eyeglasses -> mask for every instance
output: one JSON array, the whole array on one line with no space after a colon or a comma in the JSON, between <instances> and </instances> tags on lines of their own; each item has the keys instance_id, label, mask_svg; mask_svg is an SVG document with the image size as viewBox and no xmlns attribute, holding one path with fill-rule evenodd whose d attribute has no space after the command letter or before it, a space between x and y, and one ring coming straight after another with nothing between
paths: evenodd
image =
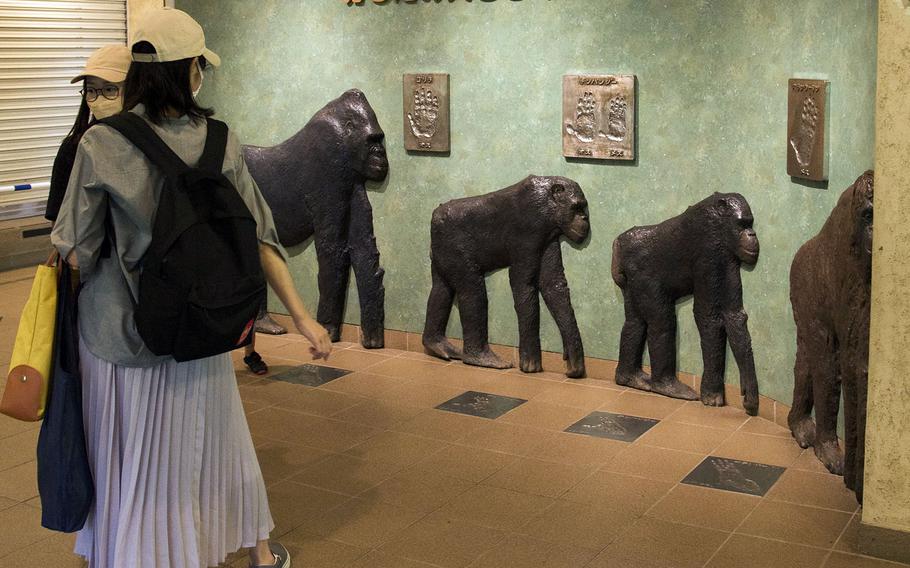
<instances>
[{"instance_id":1,"label":"eyeglasses","mask_svg":"<svg viewBox=\"0 0 910 568\"><path fill-rule=\"evenodd\" d=\"M92 102L96 101L99 95L100 95L109 100L114 100L118 98L120 91L120 86L109 84L100 89L97 89L89 87L80 90L80 94L85 98L86 102Z\"/></svg>"}]
</instances>

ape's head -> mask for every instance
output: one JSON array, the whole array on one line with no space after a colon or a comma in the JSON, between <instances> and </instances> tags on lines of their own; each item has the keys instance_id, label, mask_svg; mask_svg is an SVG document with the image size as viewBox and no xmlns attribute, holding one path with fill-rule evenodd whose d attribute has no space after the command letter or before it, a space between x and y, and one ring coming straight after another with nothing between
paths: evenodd
<instances>
[{"instance_id":1,"label":"ape's head","mask_svg":"<svg viewBox=\"0 0 910 568\"><path fill-rule=\"evenodd\" d=\"M744 197L737 193L724 194L716 193L711 198L710 215L717 228L726 248L742 262L749 265L753 265L757 262L760 248L756 233L753 228L754 221L750 206Z\"/></svg>"},{"instance_id":2,"label":"ape's head","mask_svg":"<svg viewBox=\"0 0 910 568\"><path fill-rule=\"evenodd\" d=\"M871 268L873 229L873 209L874 173L870 170L861 175L846 193L851 193L851 220L853 224L853 236L851 244L852 251L858 256Z\"/></svg>"},{"instance_id":3,"label":"ape's head","mask_svg":"<svg viewBox=\"0 0 910 568\"><path fill-rule=\"evenodd\" d=\"M388 174L389 165L384 144L384 133L371 106L362 92L356 89L351 89L324 107L320 112L325 120L330 122L335 133L340 139L340 147L347 155L352 170L367 180L382 181Z\"/></svg>"},{"instance_id":4,"label":"ape's head","mask_svg":"<svg viewBox=\"0 0 910 568\"><path fill-rule=\"evenodd\" d=\"M587 201L579 185L573 180L563 177L548 177L530 176L530 181L548 196L548 208L552 213L552 217L562 234L575 243L581 243L587 236L590 229Z\"/></svg>"}]
</instances>

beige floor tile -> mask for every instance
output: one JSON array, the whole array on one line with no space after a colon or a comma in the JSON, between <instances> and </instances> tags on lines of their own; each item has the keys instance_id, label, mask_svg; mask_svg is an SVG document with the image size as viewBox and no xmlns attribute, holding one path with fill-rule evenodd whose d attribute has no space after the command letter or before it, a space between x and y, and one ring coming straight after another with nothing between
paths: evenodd
<instances>
[{"instance_id":1,"label":"beige floor tile","mask_svg":"<svg viewBox=\"0 0 910 568\"><path fill-rule=\"evenodd\" d=\"M527 455L547 441L547 438L555 436L555 432L530 427L492 421L487 424L475 430L458 442L464 445L523 456Z\"/></svg>"},{"instance_id":2,"label":"beige floor tile","mask_svg":"<svg viewBox=\"0 0 910 568\"><path fill-rule=\"evenodd\" d=\"M499 421L551 430L562 431L586 416L588 412L582 409L572 407L556 405L531 400L503 415Z\"/></svg>"},{"instance_id":3,"label":"beige floor tile","mask_svg":"<svg viewBox=\"0 0 910 568\"><path fill-rule=\"evenodd\" d=\"M554 500L541 496L525 494L503 489L478 485L469 490L454 501L447 504L431 515L433 518L462 520L499 530L515 531L528 522L528 520L553 504Z\"/></svg>"},{"instance_id":4,"label":"beige floor tile","mask_svg":"<svg viewBox=\"0 0 910 568\"><path fill-rule=\"evenodd\" d=\"M520 370L520 368L512 368L505 371L503 375L507 376L521 378L531 378L549 383L560 383L566 381L565 370L561 368L554 371L552 370L546 370L534 373L526 373Z\"/></svg>"},{"instance_id":5,"label":"beige floor tile","mask_svg":"<svg viewBox=\"0 0 910 568\"><path fill-rule=\"evenodd\" d=\"M333 454L306 468L291 478L293 481L348 495L355 496L375 486L396 474L404 467L400 464L387 461L367 461L353 456L341 454Z\"/></svg>"},{"instance_id":6,"label":"beige floor tile","mask_svg":"<svg viewBox=\"0 0 910 568\"><path fill-rule=\"evenodd\" d=\"M363 402L340 412L331 417L335 419L365 425L379 429L388 429L400 423L412 419L426 409L396 403L391 401L367 399Z\"/></svg>"},{"instance_id":7,"label":"beige floor tile","mask_svg":"<svg viewBox=\"0 0 910 568\"><path fill-rule=\"evenodd\" d=\"M647 512L647 516L682 524L686 524L730 532L738 526L761 501L759 497L714 489L680 484L674 487L668 495Z\"/></svg>"},{"instance_id":8,"label":"beige floor tile","mask_svg":"<svg viewBox=\"0 0 910 568\"><path fill-rule=\"evenodd\" d=\"M736 432L712 453L717 456L784 467L790 467L800 455L801 450L794 440Z\"/></svg>"},{"instance_id":9,"label":"beige floor tile","mask_svg":"<svg viewBox=\"0 0 910 568\"><path fill-rule=\"evenodd\" d=\"M253 435L274 440L286 441L335 452L347 450L377 434L379 430L362 425L298 413L276 408L266 412L258 412L251 415L248 420L250 429Z\"/></svg>"},{"instance_id":10,"label":"beige floor tile","mask_svg":"<svg viewBox=\"0 0 910 568\"><path fill-rule=\"evenodd\" d=\"M377 395L379 399L422 408L433 408L465 392L464 389L415 382L402 385Z\"/></svg>"},{"instance_id":11,"label":"beige floor tile","mask_svg":"<svg viewBox=\"0 0 910 568\"><path fill-rule=\"evenodd\" d=\"M489 423L488 419L435 409L429 409L406 421L393 426L391 430L433 439L452 442L461 439L477 429L482 427Z\"/></svg>"},{"instance_id":12,"label":"beige floor tile","mask_svg":"<svg viewBox=\"0 0 910 568\"><path fill-rule=\"evenodd\" d=\"M446 448L432 455L411 467L409 471L420 472L431 474L438 472L460 479L477 483L487 478L520 458L514 455L465 446L455 445Z\"/></svg>"},{"instance_id":13,"label":"beige floor tile","mask_svg":"<svg viewBox=\"0 0 910 568\"><path fill-rule=\"evenodd\" d=\"M838 552L833 552L824 566L824 568L900 568L908 565L890 562L883 560L867 557L847 554Z\"/></svg>"},{"instance_id":14,"label":"beige floor tile","mask_svg":"<svg viewBox=\"0 0 910 568\"><path fill-rule=\"evenodd\" d=\"M424 562L446 568L463 568L493 547L505 537L506 533L460 520L425 518L405 529L393 540L382 547L381 552Z\"/></svg>"},{"instance_id":15,"label":"beige floor tile","mask_svg":"<svg viewBox=\"0 0 910 568\"><path fill-rule=\"evenodd\" d=\"M629 445L626 443L608 439L563 432L558 432L545 439L528 453L528 457L568 464L601 466L608 462Z\"/></svg>"},{"instance_id":16,"label":"beige floor tile","mask_svg":"<svg viewBox=\"0 0 910 568\"><path fill-rule=\"evenodd\" d=\"M0 439L0 471L24 464L31 461L35 460L36 454L37 442L39 429L32 429Z\"/></svg>"},{"instance_id":17,"label":"beige floor tile","mask_svg":"<svg viewBox=\"0 0 910 568\"><path fill-rule=\"evenodd\" d=\"M304 530L334 540L360 547L376 548L393 539L404 529L423 517L424 513L407 509L379 501L353 499L321 515L312 515L302 526Z\"/></svg>"},{"instance_id":18,"label":"beige floor tile","mask_svg":"<svg viewBox=\"0 0 910 568\"><path fill-rule=\"evenodd\" d=\"M750 417L748 421L742 426L741 431L748 433L773 436L783 438L791 438L792 436L789 430L761 417Z\"/></svg>"},{"instance_id":19,"label":"beige floor tile","mask_svg":"<svg viewBox=\"0 0 910 568\"><path fill-rule=\"evenodd\" d=\"M38 566L50 568L81 568L86 565L82 558L76 555L73 551L74 536L58 533L46 539L21 548L9 555L0 558L0 568L19 568L23 566Z\"/></svg>"},{"instance_id":20,"label":"beige floor tile","mask_svg":"<svg viewBox=\"0 0 910 568\"><path fill-rule=\"evenodd\" d=\"M420 360L402 357L382 361L370 369L370 374L376 374L416 381L427 382L427 378L434 376L450 363L440 361Z\"/></svg>"},{"instance_id":21,"label":"beige floor tile","mask_svg":"<svg viewBox=\"0 0 910 568\"><path fill-rule=\"evenodd\" d=\"M676 524L649 518L642 518L632 528L604 550L588 565L592 568L701 568L720 547L727 537L727 533L708 529Z\"/></svg>"},{"instance_id":22,"label":"beige floor tile","mask_svg":"<svg viewBox=\"0 0 910 568\"><path fill-rule=\"evenodd\" d=\"M324 390L371 398L378 398L382 393L410 382L400 377L392 377L362 372L347 375L334 380L321 386L318 390Z\"/></svg>"},{"instance_id":23,"label":"beige floor tile","mask_svg":"<svg viewBox=\"0 0 910 568\"><path fill-rule=\"evenodd\" d=\"M494 394L530 400L542 393L554 385L555 382L545 377L541 377L539 373L529 374L524 374L498 373L495 377L488 381L484 387L485 391Z\"/></svg>"},{"instance_id":24,"label":"beige floor tile","mask_svg":"<svg viewBox=\"0 0 910 568\"><path fill-rule=\"evenodd\" d=\"M671 415L683 406L685 401L632 390L627 390L622 392L620 396L608 401L599 408L599 410L622 414L661 420Z\"/></svg>"},{"instance_id":25,"label":"beige floor tile","mask_svg":"<svg viewBox=\"0 0 910 568\"><path fill-rule=\"evenodd\" d=\"M4 415L0 415L0 440L18 434L33 430L40 429L40 422L26 422L14 419ZM4 380L8 370L7 366L8 360L0 369L2 369Z\"/></svg>"},{"instance_id":26,"label":"beige floor tile","mask_svg":"<svg viewBox=\"0 0 910 568\"><path fill-rule=\"evenodd\" d=\"M3 536L0 540L0 558L40 541L50 538L54 533L41 527L41 511L23 504L18 504L0 512L0 532Z\"/></svg>"},{"instance_id":27,"label":"beige floor tile","mask_svg":"<svg viewBox=\"0 0 910 568\"><path fill-rule=\"evenodd\" d=\"M471 564L469 568L581 568L596 555L597 551L576 546L557 544L541 541L522 535L512 535Z\"/></svg>"},{"instance_id":28,"label":"beige floor tile","mask_svg":"<svg viewBox=\"0 0 910 568\"><path fill-rule=\"evenodd\" d=\"M355 561L368 553L368 549L329 540L298 530L281 537L280 542L286 546L291 554L293 566L328 568L349 568ZM244 558L241 568L248 568L249 560Z\"/></svg>"},{"instance_id":29,"label":"beige floor tile","mask_svg":"<svg viewBox=\"0 0 910 568\"><path fill-rule=\"evenodd\" d=\"M609 472L599 471L589 477L561 497L566 500L581 503L588 503L618 508L635 516L642 515L669 492L675 484L646 478L634 477Z\"/></svg>"},{"instance_id":30,"label":"beige floor tile","mask_svg":"<svg viewBox=\"0 0 910 568\"><path fill-rule=\"evenodd\" d=\"M287 533L302 525L308 519L314 516L322 514L348 501L350 497L344 495L289 481L284 481L268 487L269 504L272 516L276 526L273 532L273 537L277 537Z\"/></svg>"},{"instance_id":31,"label":"beige floor tile","mask_svg":"<svg viewBox=\"0 0 910 568\"><path fill-rule=\"evenodd\" d=\"M594 466L585 466L562 464L529 458L521 458L483 481L482 484L525 493L556 498L581 482L591 474Z\"/></svg>"},{"instance_id":32,"label":"beige floor tile","mask_svg":"<svg viewBox=\"0 0 910 568\"><path fill-rule=\"evenodd\" d=\"M397 474L360 495L361 499L382 501L417 511L430 513L474 487L474 483L446 475L442 472L431 473L409 470Z\"/></svg>"},{"instance_id":33,"label":"beige floor tile","mask_svg":"<svg viewBox=\"0 0 910 568\"><path fill-rule=\"evenodd\" d=\"M828 553L826 550L743 535L735 534L723 546L705 568L820 568Z\"/></svg>"},{"instance_id":34,"label":"beige floor tile","mask_svg":"<svg viewBox=\"0 0 910 568\"><path fill-rule=\"evenodd\" d=\"M611 472L648 478L673 483L679 482L704 459L703 455L644 445L633 444L627 446L612 459L603 466L602 470Z\"/></svg>"},{"instance_id":35,"label":"beige floor tile","mask_svg":"<svg viewBox=\"0 0 910 568\"><path fill-rule=\"evenodd\" d=\"M461 363L454 363L434 370L430 373L423 373L413 380L428 383L461 388L465 390L473 390L487 392L488 387L493 384L502 373L500 371L465 365ZM408 363L412 365L420 365L417 363Z\"/></svg>"},{"instance_id":36,"label":"beige floor tile","mask_svg":"<svg viewBox=\"0 0 910 568\"><path fill-rule=\"evenodd\" d=\"M269 353L282 358L317 365L326 366L354 371L362 371L380 363L391 360L390 356L375 352L358 351L350 349L346 349L331 353L329 360L313 360L309 351L310 345L306 342L293 342L273 350Z\"/></svg>"},{"instance_id":37,"label":"beige floor tile","mask_svg":"<svg viewBox=\"0 0 910 568\"><path fill-rule=\"evenodd\" d=\"M635 443L706 455L719 446L731 435L729 431L694 425L671 422L661 422L652 428L638 439Z\"/></svg>"},{"instance_id":38,"label":"beige floor tile","mask_svg":"<svg viewBox=\"0 0 910 568\"><path fill-rule=\"evenodd\" d=\"M617 399L622 393L622 391L585 386L566 382L561 382L553 385L532 399L537 402L580 408L589 412L594 410L613 400Z\"/></svg>"},{"instance_id":39,"label":"beige floor tile","mask_svg":"<svg viewBox=\"0 0 910 568\"><path fill-rule=\"evenodd\" d=\"M331 416L358 404L364 400L360 397L269 379L267 379L240 387L241 395L245 401L256 401L287 410L326 417Z\"/></svg>"},{"instance_id":40,"label":"beige floor tile","mask_svg":"<svg viewBox=\"0 0 910 568\"><path fill-rule=\"evenodd\" d=\"M392 555L376 550L375 550L350 565L350 568L435 568L433 565L418 561Z\"/></svg>"},{"instance_id":41,"label":"beige floor tile","mask_svg":"<svg viewBox=\"0 0 910 568\"><path fill-rule=\"evenodd\" d=\"M862 554L860 547L860 534L859 530L861 519L861 513L857 513L852 517L847 526L839 538L834 547L835 550L847 553L856 554Z\"/></svg>"},{"instance_id":42,"label":"beige floor tile","mask_svg":"<svg viewBox=\"0 0 910 568\"><path fill-rule=\"evenodd\" d=\"M615 385L615 372L617 364L616 361L588 357L586 360L586 368L588 380L600 380Z\"/></svg>"},{"instance_id":43,"label":"beige floor tile","mask_svg":"<svg viewBox=\"0 0 910 568\"><path fill-rule=\"evenodd\" d=\"M37 477L37 465L36 461L32 461L0 472L0 497L8 498L17 502L23 502L38 496Z\"/></svg>"},{"instance_id":44,"label":"beige floor tile","mask_svg":"<svg viewBox=\"0 0 910 568\"><path fill-rule=\"evenodd\" d=\"M706 406L699 401L691 401L686 403L666 418L670 421L705 426L733 431L741 428L751 418L743 410L731 406L717 407Z\"/></svg>"},{"instance_id":45,"label":"beige floor tile","mask_svg":"<svg viewBox=\"0 0 910 568\"><path fill-rule=\"evenodd\" d=\"M612 374L608 378L604 377L604 378L593 376L592 377L589 371L589 375L587 378L577 379L570 379L563 377L563 382L568 382L572 384L597 388L605 388L605 389L621 391L627 390L627 388L616 384Z\"/></svg>"},{"instance_id":46,"label":"beige floor tile","mask_svg":"<svg viewBox=\"0 0 910 568\"><path fill-rule=\"evenodd\" d=\"M619 507L593 503L578 503L561 500L535 517L518 531L535 539L552 543L587 548L597 551L610 544L635 522L637 516Z\"/></svg>"},{"instance_id":47,"label":"beige floor tile","mask_svg":"<svg viewBox=\"0 0 910 568\"><path fill-rule=\"evenodd\" d=\"M14 506L19 503L14 500L0 497L0 512Z\"/></svg>"},{"instance_id":48,"label":"beige floor tile","mask_svg":"<svg viewBox=\"0 0 910 568\"><path fill-rule=\"evenodd\" d=\"M447 447L447 443L398 432L383 432L344 452L360 459L399 463L403 468L414 464Z\"/></svg>"},{"instance_id":49,"label":"beige floor tile","mask_svg":"<svg viewBox=\"0 0 910 568\"><path fill-rule=\"evenodd\" d=\"M830 473L821 461L816 456L812 447L803 450L799 456L788 468L818 473L826 474Z\"/></svg>"},{"instance_id":50,"label":"beige floor tile","mask_svg":"<svg viewBox=\"0 0 910 568\"><path fill-rule=\"evenodd\" d=\"M854 512L858 509L855 493L846 488L843 481L843 477L825 473L823 474L792 469L788 469L779 479L767 494L768 499L789 502L849 512Z\"/></svg>"},{"instance_id":51,"label":"beige floor tile","mask_svg":"<svg viewBox=\"0 0 910 568\"><path fill-rule=\"evenodd\" d=\"M753 511L736 532L745 534L824 548L831 548L851 518L851 514L803 506L790 503L771 501L766 499Z\"/></svg>"},{"instance_id":52,"label":"beige floor tile","mask_svg":"<svg viewBox=\"0 0 910 568\"><path fill-rule=\"evenodd\" d=\"M323 450L286 442L268 440L256 447L256 452L265 482L270 485L292 476L315 463L322 460L330 454Z\"/></svg>"}]
</instances>

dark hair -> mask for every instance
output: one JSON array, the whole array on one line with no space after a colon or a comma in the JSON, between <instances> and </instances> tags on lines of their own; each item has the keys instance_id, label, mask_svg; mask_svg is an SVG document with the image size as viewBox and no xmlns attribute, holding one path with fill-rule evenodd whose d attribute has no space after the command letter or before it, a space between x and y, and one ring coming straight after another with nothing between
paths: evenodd
<instances>
[{"instance_id":1,"label":"dark hair","mask_svg":"<svg viewBox=\"0 0 910 568\"><path fill-rule=\"evenodd\" d=\"M168 116L168 110L176 111L180 116L187 115L194 121L200 121L214 114L214 109L199 106L192 95L190 83L191 58L168 62L132 62L125 81L123 110L131 110L138 104L143 104L148 118L153 124L161 124ZM154 48L149 42L139 42L132 47L133 53L156 53ZM204 57L199 55L200 66L205 69L206 63Z\"/></svg>"},{"instance_id":2,"label":"dark hair","mask_svg":"<svg viewBox=\"0 0 910 568\"><path fill-rule=\"evenodd\" d=\"M73 143L77 143L88 129L92 122L91 117L91 112L84 95L81 95L81 103L73 126L65 138L72 139ZM83 80L83 92L86 87L86 80Z\"/></svg>"}]
</instances>

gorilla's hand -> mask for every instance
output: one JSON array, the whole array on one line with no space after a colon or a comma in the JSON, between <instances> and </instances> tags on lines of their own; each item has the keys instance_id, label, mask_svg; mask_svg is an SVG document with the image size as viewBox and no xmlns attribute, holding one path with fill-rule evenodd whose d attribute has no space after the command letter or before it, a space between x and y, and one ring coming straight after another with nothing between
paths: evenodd
<instances>
[{"instance_id":1,"label":"gorilla's hand","mask_svg":"<svg viewBox=\"0 0 910 568\"><path fill-rule=\"evenodd\" d=\"M407 114L412 132L417 138L431 138L435 135L437 128L439 103L438 98L432 90L426 88L414 91L414 112Z\"/></svg>"}]
</instances>

